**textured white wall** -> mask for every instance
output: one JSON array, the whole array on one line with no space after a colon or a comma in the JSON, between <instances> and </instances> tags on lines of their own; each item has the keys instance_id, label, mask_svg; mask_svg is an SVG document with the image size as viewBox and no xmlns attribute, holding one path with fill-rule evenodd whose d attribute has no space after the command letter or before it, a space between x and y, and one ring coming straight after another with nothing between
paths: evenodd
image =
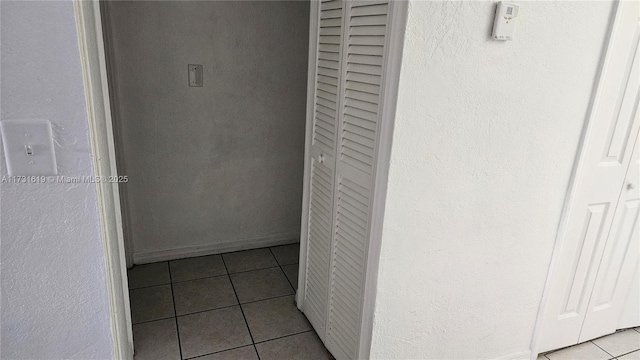
<instances>
[{"instance_id":1,"label":"textured white wall","mask_svg":"<svg viewBox=\"0 0 640 360\"><path fill-rule=\"evenodd\" d=\"M108 2L115 75L118 123L122 134L121 151L129 181L126 185L135 257L137 261L179 252L183 255L205 248L218 250L252 238L258 247L266 240L279 239L293 241L299 237L301 216L307 69L309 6L308 1L188 1L184 2L132 1ZM203 65L204 87L187 87L187 65L191 63Z\"/></svg>"},{"instance_id":2,"label":"textured white wall","mask_svg":"<svg viewBox=\"0 0 640 360\"><path fill-rule=\"evenodd\" d=\"M492 358L514 355L527 356L568 183L612 15L612 2L536 2L522 1L514 42L496 42L489 39L495 6L490 1L410 1L390 169L371 356L380 359L455 358Z\"/></svg>"},{"instance_id":3,"label":"textured white wall","mask_svg":"<svg viewBox=\"0 0 640 360\"><path fill-rule=\"evenodd\" d=\"M91 184L7 184L0 184L1 262L1 355L3 359L109 359L113 357L113 341L111 335L104 252L100 231L95 185ZM53 125L56 155L60 176L92 176L92 162L82 74L73 6L70 1L62 2L2 1L0 5L1 39L1 119L23 119L42 118L49 119ZM3 176L7 174L3 155L1 159Z\"/></svg>"}]
</instances>

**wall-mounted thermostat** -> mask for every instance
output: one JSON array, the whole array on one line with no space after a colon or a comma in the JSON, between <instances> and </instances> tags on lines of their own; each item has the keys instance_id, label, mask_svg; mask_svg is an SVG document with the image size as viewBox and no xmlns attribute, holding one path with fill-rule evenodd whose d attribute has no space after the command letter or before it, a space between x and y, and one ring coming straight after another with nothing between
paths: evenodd
<instances>
[{"instance_id":1,"label":"wall-mounted thermostat","mask_svg":"<svg viewBox=\"0 0 640 360\"><path fill-rule=\"evenodd\" d=\"M516 20L519 10L519 5L513 3L499 2L497 6L494 23L492 36L494 40L502 40L500 41L512 40L515 28Z\"/></svg>"}]
</instances>

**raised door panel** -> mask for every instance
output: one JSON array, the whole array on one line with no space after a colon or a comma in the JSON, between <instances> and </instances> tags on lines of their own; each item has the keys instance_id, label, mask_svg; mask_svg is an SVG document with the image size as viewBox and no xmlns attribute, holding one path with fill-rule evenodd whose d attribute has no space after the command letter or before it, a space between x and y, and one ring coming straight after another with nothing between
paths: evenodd
<instances>
[{"instance_id":1,"label":"raised door panel","mask_svg":"<svg viewBox=\"0 0 640 360\"><path fill-rule=\"evenodd\" d=\"M636 265L634 277L632 281L632 286L625 302L625 306L618 322L617 329L622 329L640 326L640 263Z\"/></svg>"}]
</instances>

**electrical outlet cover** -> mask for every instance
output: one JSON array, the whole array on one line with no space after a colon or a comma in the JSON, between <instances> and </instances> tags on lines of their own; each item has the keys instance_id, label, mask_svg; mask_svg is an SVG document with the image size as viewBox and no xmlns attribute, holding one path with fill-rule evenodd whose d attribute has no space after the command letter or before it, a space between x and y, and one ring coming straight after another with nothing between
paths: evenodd
<instances>
[{"instance_id":1,"label":"electrical outlet cover","mask_svg":"<svg viewBox=\"0 0 640 360\"><path fill-rule=\"evenodd\" d=\"M4 120L0 122L0 131L2 135L3 148L9 176L57 175L57 168L52 134L51 123L47 120Z\"/></svg>"}]
</instances>

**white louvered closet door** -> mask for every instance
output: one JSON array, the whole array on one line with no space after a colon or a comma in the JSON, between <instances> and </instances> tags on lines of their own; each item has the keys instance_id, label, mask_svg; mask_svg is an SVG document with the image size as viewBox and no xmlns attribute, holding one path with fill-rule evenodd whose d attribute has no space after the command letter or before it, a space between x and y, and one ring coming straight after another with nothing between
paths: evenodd
<instances>
[{"instance_id":1,"label":"white louvered closet door","mask_svg":"<svg viewBox=\"0 0 640 360\"><path fill-rule=\"evenodd\" d=\"M326 346L338 360L360 358L364 292L369 244L372 196L380 129L381 99L387 47L389 8L389 1L372 1L332 0L320 2L315 82L308 166L308 182L307 245L303 311Z\"/></svg>"},{"instance_id":2,"label":"white louvered closet door","mask_svg":"<svg viewBox=\"0 0 640 360\"><path fill-rule=\"evenodd\" d=\"M329 313L327 324L327 346L337 359L353 359L358 357L362 314L363 295L369 238L372 193L380 120L381 90L389 6L388 2L348 1L345 5L345 22L341 69L340 104L338 127L334 206L334 219L330 275Z\"/></svg>"},{"instance_id":3,"label":"white louvered closet door","mask_svg":"<svg viewBox=\"0 0 640 360\"><path fill-rule=\"evenodd\" d=\"M309 157L310 168L309 185L309 201L307 231L307 254L303 311L320 337L324 340L328 307L330 254L333 223L333 214L336 141L338 123L341 47L343 12L343 0L321 1L319 14L318 45L316 57L315 91L311 143Z\"/></svg>"}]
</instances>

